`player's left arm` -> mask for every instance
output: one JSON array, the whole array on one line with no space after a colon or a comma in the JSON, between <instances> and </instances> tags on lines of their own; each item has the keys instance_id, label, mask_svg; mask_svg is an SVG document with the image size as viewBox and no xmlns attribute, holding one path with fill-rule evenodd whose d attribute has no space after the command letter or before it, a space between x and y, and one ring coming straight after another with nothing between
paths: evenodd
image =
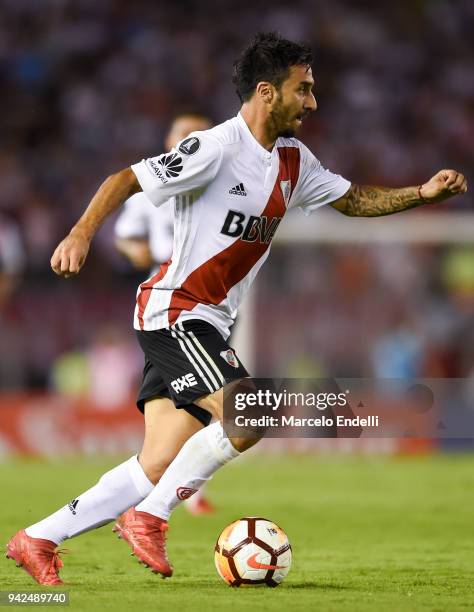
<instances>
[{"instance_id":1,"label":"player's left arm","mask_svg":"<svg viewBox=\"0 0 474 612\"><path fill-rule=\"evenodd\" d=\"M389 215L426 204L431 204L443 201L455 195L462 194L467 191L467 182L463 174L451 169L446 169L440 171L424 184L420 186L393 188L352 184L345 195L331 203L334 208L348 216L369 217Z\"/></svg>"},{"instance_id":2,"label":"player's left arm","mask_svg":"<svg viewBox=\"0 0 474 612\"><path fill-rule=\"evenodd\" d=\"M107 217L117 210L132 195L141 191L141 187L134 172L130 168L126 168L109 176L101 185L84 212L69 233L59 244L56 248L51 259L51 267L56 274L66 278L78 274L85 262L93 236L102 225Z\"/></svg>"}]
</instances>

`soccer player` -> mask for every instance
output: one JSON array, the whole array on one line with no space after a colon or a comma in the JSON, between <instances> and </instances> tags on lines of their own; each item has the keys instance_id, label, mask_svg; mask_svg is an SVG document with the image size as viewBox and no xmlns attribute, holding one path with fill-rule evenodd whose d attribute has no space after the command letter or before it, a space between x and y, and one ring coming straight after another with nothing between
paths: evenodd
<instances>
[{"instance_id":1,"label":"soccer player","mask_svg":"<svg viewBox=\"0 0 474 612\"><path fill-rule=\"evenodd\" d=\"M205 132L195 132L179 144L171 153L144 160L107 178L67 237L56 248L50 264L59 276L69 277L78 273L84 264L93 235L109 215L134 193L143 190L156 207L175 197L175 241L172 261L139 287L135 315L135 329L148 364L139 398L147 397L146 389L153 387L154 396L144 401L145 439L141 453L103 475L96 485L50 516L18 532L7 545L8 553L41 584L60 584L57 545L65 539L112 521L130 507L114 526L141 562L166 577L173 571L166 553L165 535L170 515L180 502L202 486L217 470L253 445L257 440L226 436L222 427L224 386L249 376L226 340L233 313L269 253L270 242L287 209L298 207L308 214L327 204L348 216L381 216L436 202L467 191L466 179L456 170L441 170L422 185L396 189L353 184L324 168L315 156L295 137L308 114L316 109L310 49L272 34L258 34L235 62L233 80L242 104L239 115ZM168 451L167 461L153 462L153 450L164 445ZM181 421L168 428L168 417L177 410ZM213 416L217 421L206 427L201 426Z\"/></svg>"},{"instance_id":2,"label":"soccer player","mask_svg":"<svg viewBox=\"0 0 474 612\"><path fill-rule=\"evenodd\" d=\"M159 207L155 207L143 191L133 195L125 202L115 225L115 243L117 250L125 256L137 270L152 269L156 272L160 265L170 260L173 248L174 202L173 197ZM188 111L176 115L172 121L165 139L165 147L168 152L192 132L207 130L213 126L209 118L197 111ZM185 506L189 512L196 515L211 513L214 509L211 503L202 493L202 488L185 501ZM179 418L179 413L175 410L168 418Z\"/></svg>"}]
</instances>

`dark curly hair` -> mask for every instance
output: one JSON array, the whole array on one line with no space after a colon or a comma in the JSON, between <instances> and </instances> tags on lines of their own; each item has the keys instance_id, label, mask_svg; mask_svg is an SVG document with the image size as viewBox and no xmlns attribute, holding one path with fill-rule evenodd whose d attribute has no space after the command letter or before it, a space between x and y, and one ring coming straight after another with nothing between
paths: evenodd
<instances>
[{"instance_id":1,"label":"dark curly hair","mask_svg":"<svg viewBox=\"0 0 474 612\"><path fill-rule=\"evenodd\" d=\"M285 39L275 32L268 33L258 33L250 43L242 52L234 63L232 81L236 88L237 93L242 103L250 99L259 81L268 81L278 88L289 75L290 67L297 65L312 65L312 53L309 46L296 43Z\"/></svg>"}]
</instances>

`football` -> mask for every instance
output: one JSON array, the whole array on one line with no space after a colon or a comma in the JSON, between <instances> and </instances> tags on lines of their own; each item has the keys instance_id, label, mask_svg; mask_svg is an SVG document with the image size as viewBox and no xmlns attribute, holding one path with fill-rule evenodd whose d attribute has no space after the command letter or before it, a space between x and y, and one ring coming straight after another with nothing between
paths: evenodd
<instances>
[{"instance_id":1,"label":"football","mask_svg":"<svg viewBox=\"0 0 474 612\"><path fill-rule=\"evenodd\" d=\"M244 517L228 525L221 533L216 543L215 550L215 562L218 573L225 582L231 586L262 586L277 587L284 579L290 570L292 559L292 550L286 534L279 526L267 519L254 517Z\"/></svg>"}]
</instances>

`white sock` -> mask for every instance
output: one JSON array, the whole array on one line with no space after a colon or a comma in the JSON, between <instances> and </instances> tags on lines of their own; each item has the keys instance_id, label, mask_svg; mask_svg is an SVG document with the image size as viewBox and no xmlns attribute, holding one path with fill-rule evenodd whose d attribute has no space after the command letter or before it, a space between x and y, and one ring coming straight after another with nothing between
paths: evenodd
<instances>
[{"instance_id":1,"label":"white sock","mask_svg":"<svg viewBox=\"0 0 474 612\"><path fill-rule=\"evenodd\" d=\"M196 433L187 440L176 457L167 469L154 489L141 503L136 506L136 510L146 512L167 520L176 506L193 492L197 490L221 467L240 454L232 445L224 432L220 422L216 422Z\"/></svg>"},{"instance_id":2,"label":"white sock","mask_svg":"<svg viewBox=\"0 0 474 612\"><path fill-rule=\"evenodd\" d=\"M134 506L152 491L154 486L148 479L138 461L138 456L134 456L103 475L95 486L88 490L54 513L43 520L26 528L26 534L32 537L50 540L58 544L66 539L109 523L130 507Z\"/></svg>"}]
</instances>

